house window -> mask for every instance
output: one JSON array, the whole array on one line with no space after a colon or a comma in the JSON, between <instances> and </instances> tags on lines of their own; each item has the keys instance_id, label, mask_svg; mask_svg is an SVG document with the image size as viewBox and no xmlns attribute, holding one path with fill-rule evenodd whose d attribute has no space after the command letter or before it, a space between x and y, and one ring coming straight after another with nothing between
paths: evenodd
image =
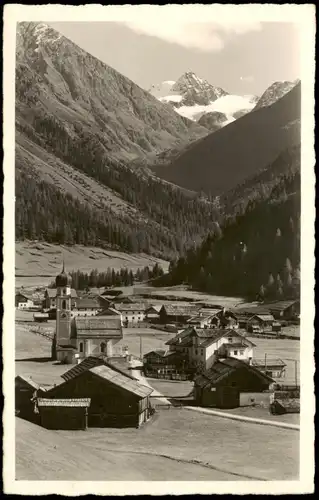
<instances>
[{"instance_id":1,"label":"house window","mask_svg":"<svg viewBox=\"0 0 319 500\"><path fill-rule=\"evenodd\" d=\"M135 319L134 315L132 318L133 322Z\"/></svg>"},{"instance_id":2,"label":"house window","mask_svg":"<svg viewBox=\"0 0 319 500\"><path fill-rule=\"evenodd\" d=\"M228 340L229 343L232 343L232 337L229 337Z\"/></svg>"},{"instance_id":3,"label":"house window","mask_svg":"<svg viewBox=\"0 0 319 500\"><path fill-rule=\"evenodd\" d=\"M201 350L201 355L205 354L204 353L204 350L202 348Z\"/></svg>"},{"instance_id":4,"label":"house window","mask_svg":"<svg viewBox=\"0 0 319 500\"><path fill-rule=\"evenodd\" d=\"M100 345L100 349L101 353L105 353L106 347L106 345L103 341Z\"/></svg>"},{"instance_id":5,"label":"house window","mask_svg":"<svg viewBox=\"0 0 319 500\"><path fill-rule=\"evenodd\" d=\"M80 354L81 353L85 352L84 351L84 349L83 342L80 342L79 347Z\"/></svg>"},{"instance_id":6,"label":"house window","mask_svg":"<svg viewBox=\"0 0 319 500\"><path fill-rule=\"evenodd\" d=\"M62 309L66 309L66 302L64 299L62 302Z\"/></svg>"},{"instance_id":7,"label":"house window","mask_svg":"<svg viewBox=\"0 0 319 500\"><path fill-rule=\"evenodd\" d=\"M195 351L195 355L197 355L198 354L198 350L196 349Z\"/></svg>"},{"instance_id":8,"label":"house window","mask_svg":"<svg viewBox=\"0 0 319 500\"><path fill-rule=\"evenodd\" d=\"M234 350L234 355L238 355L238 351L236 350Z\"/></svg>"},{"instance_id":9,"label":"house window","mask_svg":"<svg viewBox=\"0 0 319 500\"><path fill-rule=\"evenodd\" d=\"M244 350L240 350L239 353L240 351L240 355L244 355Z\"/></svg>"}]
</instances>

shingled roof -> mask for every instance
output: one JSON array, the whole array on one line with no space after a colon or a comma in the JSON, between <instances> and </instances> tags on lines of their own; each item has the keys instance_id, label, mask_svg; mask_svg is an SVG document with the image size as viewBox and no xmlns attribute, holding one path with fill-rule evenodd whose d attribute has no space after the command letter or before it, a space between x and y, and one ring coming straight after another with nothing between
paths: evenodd
<instances>
[{"instance_id":1,"label":"shingled roof","mask_svg":"<svg viewBox=\"0 0 319 500\"><path fill-rule=\"evenodd\" d=\"M91 368L89 371L96 376L105 380L131 393L132 393L140 398L144 398L150 395L154 391L151 387L143 385L136 380L132 380L126 376L119 373L109 367L102 365Z\"/></svg>"},{"instance_id":2,"label":"shingled roof","mask_svg":"<svg viewBox=\"0 0 319 500\"><path fill-rule=\"evenodd\" d=\"M196 336L198 339L198 347L206 347L210 345L218 340L223 337L230 337L230 336L239 338L243 346L249 345L255 347L254 343L247 339L237 331L232 329L228 329L204 328L204 329L193 327L191 327L184 330L173 338L166 342L166 345L177 345L183 347L187 347L192 345L192 337Z\"/></svg>"},{"instance_id":3,"label":"shingled roof","mask_svg":"<svg viewBox=\"0 0 319 500\"><path fill-rule=\"evenodd\" d=\"M73 334L78 338L84 337L99 338L122 338L123 336L121 322L121 316L103 316L79 317L75 317L73 320Z\"/></svg>"},{"instance_id":4,"label":"shingled roof","mask_svg":"<svg viewBox=\"0 0 319 500\"><path fill-rule=\"evenodd\" d=\"M78 298L78 300L76 302L76 309L98 309L100 308L100 304L99 303L96 299L88 297L83 297L85 298Z\"/></svg>"},{"instance_id":5,"label":"shingled roof","mask_svg":"<svg viewBox=\"0 0 319 500\"><path fill-rule=\"evenodd\" d=\"M263 373L247 363L243 361L239 360L235 358L230 357L220 360L213 364L211 368L195 378L195 385L196 385L202 388L205 388L217 385L234 372L238 369L244 368L252 373L264 381L270 384L274 382L269 376Z\"/></svg>"},{"instance_id":6,"label":"shingled roof","mask_svg":"<svg viewBox=\"0 0 319 500\"><path fill-rule=\"evenodd\" d=\"M164 309L167 315L176 316L191 316L195 314L199 309L198 306L190 304L185 306L177 304L168 304L162 306L161 311Z\"/></svg>"},{"instance_id":7,"label":"shingled roof","mask_svg":"<svg viewBox=\"0 0 319 500\"><path fill-rule=\"evenodd\" d=\"M80 363L69 370L60 376L66 381L75 378L93 367L103 365L108 366L122 374L134 380L135 378L128 371L125 367L119 366L121 365L120 361L116 358L112 359L105 356L90 356L86 358Z\"/></svg>"}]
</instances>

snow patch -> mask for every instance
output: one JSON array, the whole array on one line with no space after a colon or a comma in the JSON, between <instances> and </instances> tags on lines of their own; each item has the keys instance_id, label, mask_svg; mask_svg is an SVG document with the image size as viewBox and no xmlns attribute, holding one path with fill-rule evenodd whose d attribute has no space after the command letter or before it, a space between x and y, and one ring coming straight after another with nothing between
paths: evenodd
<instances>
[{"instance_id":1,"label":"snow patch","mask_svg":"<svg viewBox=\"0 0 319 500\"><path fill-rule=\"evenodd\" d=\"M162 102L175 102L177 103L182 101L183 97L182 95L167 95L169 96L161 97L158 99Z\"/></svg>"},{"instance_id":2,"label":"snow patch","mask_svg":"<svg viewBox=\"0 0 319 500\"><path fill-rule=\"evenodd\" d=\"M227 124L235 120L233 114L243 109L248 110L254 109L255 103L250 101L250 96L245 96L228 95L221 97L207 105L182 106L174 110L181 115L194 121L196 121L204 114L215 111L223 113L227 116Z\"/></svg>"}]
</instances>

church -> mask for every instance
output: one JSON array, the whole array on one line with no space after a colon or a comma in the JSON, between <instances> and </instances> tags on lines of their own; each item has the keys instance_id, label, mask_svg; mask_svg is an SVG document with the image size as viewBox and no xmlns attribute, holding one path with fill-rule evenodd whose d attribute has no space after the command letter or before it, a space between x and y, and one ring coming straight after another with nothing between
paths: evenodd
<instances>
[{"instance_id":1,"label":"church","mask_svg":"<svg viewBox=\"0 0 319 500\"><path fill-rule=\"evenodd\" d=\"M52 345L52 358L63 363L70 364L75 363L89 356L105 355L110 358L113 354L113 348L123 337L122 325L120 316L116 314L103 316L101 313L97 316L83 317L72 317L71 310L72 306L71 302L72 298L71 287L71 276L66 273L63 265L62 271L56 278L56 331Z\"/></svg>"}]
</instances>

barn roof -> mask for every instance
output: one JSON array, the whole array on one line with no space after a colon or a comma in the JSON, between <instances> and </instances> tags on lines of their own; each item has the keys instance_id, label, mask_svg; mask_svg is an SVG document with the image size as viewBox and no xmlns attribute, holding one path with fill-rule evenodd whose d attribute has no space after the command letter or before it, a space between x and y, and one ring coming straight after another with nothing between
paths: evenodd
<instances>
[{"instance_id":1,"label":"barn roof","mask_svg":"<svg viewBox=\"0 0 319 500\"><path fill-rule=\"evenodd\" d=\"M23 376L24 375L19 375L15 377L15 381L21 381L26 385L27 385L36 390L41 389L41 390L45 390L38 384L31 379L31 377Z\"/></svg>"},{"instance_id":2,"label":"barn roof","mask_svg":"<svg viewBox=\"0 0 319 500\"><path fill-rule=\"evenodd\" d=\"M91 402L91 398L85 398L63 399L51 399L39 398L38 397L37 402L38 407L89 407Z\"/></svg>"},{"instance_id":3,"label":"barn roof","mask_svg":"<svg viewBox=\"0 0 319 500\"><path fill-rule=\"evenodd\" d=\"M157 304L159 305L151 305L147 307L146 312L148 312L152 310L153 310L158 313L159 313L162 307L162 304Z\"/></svg>"},{"instance_id":4,"label":"barn roof","mask_svg":"<svg viewBox=\"0 0 319 500\"><path fill-rule=\"evenodd\" d=\"M55 288L48 288L47 287L46 292L49 298L55 298L57 295L57 289ZM73 298L77 298L77 293L75 289L71 288L71 297Z\"/></svg>"},{"instance_id":5,"label":"barn roof","mask_svg":"<svg viewBox=\"0 0 319 500\"><path fill-rule=\"evenodd\" d=\"M132 379L135 379L128 370L125 366L125 364L120 362L117 358L109 358L105 356L90 356L82 361L82 362L75 366L60 376L66 381L70 380L78 376L92 368L96 366L104 365L108 366L122 374Z\"/></svg>"},{"instance_id":6,"label":"barn roof","mask_svg":"<svg viewBox=\"0 0 319 500\"><path fill-rule=\"evenodd\" d=\"M190 305L185 306L177 304L167 304L169 305L164 305L162 306L162 310L166 310L165 311L167 315L178 316L189 316L194 315L194 311L198 311L198 306L190 304Z\"/></svg>"},{"instance_id":7,"label":"barn roof","mask_svg":"<svg viewBox=\"0 0 319 500\"><path fill-rule=\"evenodd\" d=\"M268 376L247 363L243 361L239 360L235 358L230 357L220 360L213 364L211 368L195 378L195 385L199 386L203 388L217 385L221 382L227 377L232 374L238 369L244 368L252 373L264 381L270 384L274 381Z\"/></svg>"},{"instance_id":8,"label":"barn roof","mask_svg":"<svg viewBox=\"0 0 319 500\"><path fill-rule=\"evenodd\" d=\"M253 358L252 361L252 366L255 366L256 368L275 367L284 367L287 365L286 364L282 359L278 358L268 358L267 356L266 360L264 359L259 359Z\"/></svg>"},{"instance_id":9,"label":"barn roof","mask_svg":"<svg viewBox=\"0 0 319 500\"><path fill-rule=\"evenodd\" d=\"M299 300L288 300L286 301L280 301L273 303L269 303L268 305L268 309L271 311L282 311L290 307L295 304L299 304Z\"/></svg>"},{"instance_id":10,"label":"barn roof","mask_svg":"<svg viewBox=\"0 0 319 500\"><path fill-rule=\"evenodd\" d=\"M76 317L74 318L74 322L76 334L77 338L85 337L100 338L122 338L123 334L122 335L121 316L106 316Z\"/></svg>"},{"instance_id":11,"label":"barn roof","mask_svg":"<svg viewBox=\"0 0 319 500\"><path fill-rule=\"evenodd\" d=\"M248 322L252 320L253 318L257 318L261 320L262 321L274 321L274 318L272 314L257 314L253 316L249 318L248 317Z\"/></svg>"},{"instance_id":12,"label":"barn roof","mask_svg":"<svg viewBox=\"0 0 319 500\"><path fill-rule=\"evenodd\" d=\"M150 395L153 390L151 387L145 386L140 383L136 380L133 380L128 377L117 372L113 369L109 367L104 365L92 367L89 371L98 377L103 379L131 393L132 393L140 398L144 398Z\"/></svg>"}]
</instances>

